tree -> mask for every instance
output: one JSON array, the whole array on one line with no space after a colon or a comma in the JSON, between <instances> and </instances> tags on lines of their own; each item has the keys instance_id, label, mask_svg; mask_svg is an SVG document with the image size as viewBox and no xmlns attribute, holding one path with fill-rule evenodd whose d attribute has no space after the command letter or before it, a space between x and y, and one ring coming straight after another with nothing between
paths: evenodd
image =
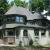
<instances>
[{"instance_id":1,"label":"tree","mask_svg":"<svg viewBox=\"0 0 50 50\"><path fill-rule=\"evenodd\" d=\"M0 0L0 9L1 7L5 10L9 9L8 8L8 4L7 0Z\"/></svg>"},{"instance_id":2,"label":"tree","mask_svg":"<svg viewBox=\"0 0 50 50\"><path fill-rule=\"evenodd\" d=\"M32 11L36 10L38 7L40 11L43 11L45 9L46 10L50 9L50 0L32 0L31 5Z\"/></svg>"},{"instance_id":3,"label":"tree","mask_svg":"<svg viewBox=\"0 0 50 50\"><path fill-rule=\"evenodd\" d=\"M14 5L14 1L11 1L10 6L13 6Z\"/></svg>"},{"instance_id":4,"label":"tree","mask_svg":"<svg viewBox=\"0 0 50 50\"><path fill-rule=\"evenodd\" d=\"M29 4L24 1L18 0L14 0L14 2L17 6L26 7L28 6L26 5Z\"/></svg>"},{"instance_id":5,"label":"tree","mask_svg":"<svg viewBox=\"0 0 50 50\"><path fill-rule=\"evenodd\" d=\"M41 12L44 8L43 1L43 0L32 0L31 4L32 10L33 11L37 9L38 7Z\"/></svg>"},{"instance_id":6,"label":"tree","mask_svg":"<svg viewBox=\"0 0 50 50\"><path fill-rule=\"evenodd\" d=\"M0 24L1 22L1 21L3 18L4 13L6 12L8 8L8 4L7 0L0 0Z\"/></svg>"}]
</instances>

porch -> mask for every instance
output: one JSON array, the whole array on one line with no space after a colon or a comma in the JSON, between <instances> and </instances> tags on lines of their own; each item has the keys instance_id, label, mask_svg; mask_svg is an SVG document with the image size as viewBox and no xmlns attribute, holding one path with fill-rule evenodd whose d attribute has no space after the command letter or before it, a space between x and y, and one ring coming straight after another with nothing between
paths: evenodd
<instances>
[{"instance_id":1,"label":"porch","mask_svg":"<svg viewBox=\"0 0 50 50\"><path fill-rule=\"evenodd\" d=\"M11 29L1 30L0 33L1 34L0 37L0 46L19 46L21 44L19 43L23 43L21 45L25 46L23 45L29 45L28 41L29 43L29 40L28 35L26 29L25 31L26 35L25 33L23 37L23 30L21 29L13 29L15 28Z\"/></svg>"},{"instance_id":2,"label":"porch","mask_svg":"<svg viewBox=\"0 0 50 50\"><path fill-rule=\"evenodd\" d=\"M1 36L0 34L0 46L19 46L20 45L25 46L29 46L29 43L31 39L32 39L34 43L36 43L35 40L39 43L37 44L43 45L47 44L49 39L49 30L43 30L39 29L41 30L37 29L25 29L21 28L23 29L16 28L14 29L7 29L3 31L4 30L0 31ZM34 44L33 43L33 45L34 45Z\"/></svg>"}]
</instances>

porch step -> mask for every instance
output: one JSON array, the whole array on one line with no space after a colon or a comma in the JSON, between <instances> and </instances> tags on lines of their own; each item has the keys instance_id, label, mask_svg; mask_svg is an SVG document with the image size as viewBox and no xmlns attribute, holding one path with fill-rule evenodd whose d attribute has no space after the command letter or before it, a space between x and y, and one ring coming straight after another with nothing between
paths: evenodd
<instances>
[{"instance_id":1,"label":"porch step","mask_svg":"<svg viewBox=\"0 0 50 50\"><path fill-rule=\"evenodd\" d=\"M3 40L1 38L0 40L0 44L3 44Z\"/></svg>"}]
</instances>

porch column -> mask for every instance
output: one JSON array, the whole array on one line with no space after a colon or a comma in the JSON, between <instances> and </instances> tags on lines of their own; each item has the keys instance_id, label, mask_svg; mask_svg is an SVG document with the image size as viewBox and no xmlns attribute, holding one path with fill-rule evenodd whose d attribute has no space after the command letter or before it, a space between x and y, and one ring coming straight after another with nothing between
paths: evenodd
<instances>
[{"instance_id":1,"label":"porch column","mask_svg":"<svg viewBox=\"0 0 50 50\"><path fill-rule=\"evenodd\" d=\"M49 35L49 30L46 30L46 37L48 41Z\"/></svg>"},{"instance_id":2,"label":"porch column","mask_svg":"<svg viewBox=\"0 0 50 50\"><path fill-rule=\"evenodd\" d=\"M5 30L5 36L7 36L7 30Z\"/></svg>"},{"instance_id":3,"label":"porch column","mask_svg":"<svg viewBox=\"0 0 50 50\"><path fill-rule=\"evenodd\" d=\"M23 41L23 29L20 30L19 42L22 41L22 46L24 46Z\"/></svg>"},{"instance_id":4,"label":"porch column","mask_svg":"<svg viewBox=\"0 0 50 50\"><path fill-rule=\"evenodd\" d=\"M15 30L15 45L16 43L16 28Z\"/></svg>"},{"instance_id":5,"label":"porch column","mask_svg":"<svg viewBox=\"0 0 50 50\"><path fill-rule=\"evenodd\" d=\"M20 36L19 36L21 41L22 41L23 35L23 30L20 30Z\"/></svg>"},{"instance_id":6,"label":"porch column","mask_svg":"<svg viewBox=\"0 0 50 50\"><path fill-rule=\"evenodd\" d=\"M30 29L32 30L28 30L28 35L30 36L28 36L30 40L31 38L34 42L34 29Z\"/></svg>"},{"instance_id":7,"label":"porch column","mask_svg":"<svg viewBox=\"0 0 50 50\"><path fill-rule=\"evenodd\" d=\"M39 30L39 38L41 41L41 30Z\"/></svg>"}]
</instances>

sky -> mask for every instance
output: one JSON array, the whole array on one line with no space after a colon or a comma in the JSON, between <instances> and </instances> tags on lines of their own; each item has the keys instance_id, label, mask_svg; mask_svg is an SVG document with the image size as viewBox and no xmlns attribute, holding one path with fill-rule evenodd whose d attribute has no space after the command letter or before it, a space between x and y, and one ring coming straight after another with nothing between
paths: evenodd
<instances>
[{"instance_id":1,"label":"sky","mask_svg":"<svg viewBox=\"0 0 50 50\"><path fill-rule=\"evenodd\" d=\"M13 0L8 0L9 4L11 1L15 1ZM28 2L30 0L26 0L24 1ZM23 1L25 0L23 0L21 0Z\"/></svg>"}]
</instances>

